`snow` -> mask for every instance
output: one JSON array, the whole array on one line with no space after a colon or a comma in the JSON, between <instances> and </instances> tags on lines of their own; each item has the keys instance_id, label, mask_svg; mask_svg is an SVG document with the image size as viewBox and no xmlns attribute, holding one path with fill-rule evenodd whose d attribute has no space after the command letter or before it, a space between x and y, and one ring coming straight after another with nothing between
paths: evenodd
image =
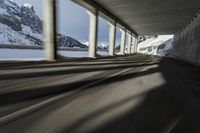
<instances>
[{"instance_id":1,"label":"snow","mask_svg":"<svg viewBox=\"0 0 200 133\"><path fill-rule=\"evenodd\" d=\"M61 56L68 57L88 57L88 51L58 51L58 52Z\"/></svg>"},{"instance_id":2,"label":"snow","mask_svg":"<svg viewBox=\"0 0 200 133\"><path fill-rule=\"evenodd\" d=\"M8 2L16 3L15 0L4 0Z\"/></svg>"},{"instance_id":3,"label":"snow","mask_svg":"<svg viewBox=\"0 0 200 133\"><path fill-rule=\"evenodd\" d=\"M19 10L19 7L14 0L4 0L4 4L9 7L13 7L11 8L9 8L15 10Z\"/></svg>"},{"instance_id":4,"label":"snow","mask_svg":"<svg viewBox=\"0 0 200 133\"><path fill-rule=\"evenodd\" d=\"M140 53L147 54L151 54L156 55L165 56L168 51L172 46L173 38L173 36L158 36L158 38L152 38L147 40L143 42L138 45L138 52ZM19 49L0 49L0 60L44 60L45 54L44 55L44 50L37 50ZM58 52L61 56L68 57L88 57L88 51L58 51ZM108 52L104 51L97 51L98 54L103 56L107 56L108 54ZM8 41L6 39L1 36L0 35L0 40ZM29 31L28 27L27 29L26 28L27 32ZM163 47L158 47L161 46Z\"/></svg>"},{"instance_id":5,"label":"snow","mask_svg":"<svg viewBox=\"0 0 200 133\"><path fill-rule=\"evenodd\" d=\"M165 56L172 46L173 39L173 35L161 35L156 38L151 38L145 41L138 44L138 47L137 52L140 53L152 55Z\"/></svg>"},{"instance_id":6,"label":"snow","mask_svg":"<svg viewBox=\"0 0 200 133\"><path fill-rule=\"evenodd\" d=\"M1 8L0 9L0 14L3 15L10 16L10 14L5 10L7 9Z\"/></svg>"},{"instance_id":7,"label":"snow","mask_svg":"<svg viewBox=\"0 0 200 133\"><path fill-rule=\"evenodd\" d=\"M98 42L97 45L98 47L105 48L109 45L108 44L107 42Z\"/></svg>"},{"instance_id":8,"label":"snow","mask_svg":"<svg viewBox=\"0 0 200 133\"><path fill-rule=\"evenodd\" d=\"M29 44L31 43L27 40L23 39L22 34L19 33L21 32L17 32L13 30L9 27L3 24L0 24L0 43L3 44Z\"/></svg>"},{"instance_id":9,"label":"snow","mask_svg":"<svg viewBox=\"0 0 200 133\"><path fill-rule=\"evenodd\" d=\"M151 46L155 46L159 45L164 42L174 37L172 36L174 35L162 35L158 36L158 37L154 39L155 38L151 38L145 41L138 44L138 48L140 48L138 49Z\"/></svg>"},{"instance_id":10,"label":"snow","mask_svg":"<svg viewBox=\"0 0 200 133\"><path fill-rule=\"evenodd\" d=\"M24 34L31 35L32 37L36 37L38 39L43 40L43 36L44 35L40 34L33 33L32 29L30 27L23 25L22 26L22 30Z\"/></svg>"},{"instance_id":11,"label":"snow","mask_svg":"<svg viewBox=\"0 0 200 133\"><path fill-rule=\"evenodd\" d=\"M35 45L35 43L27 39L26 38L25 34L28 34L34 37L38 37L37 38L42 40L43 36L40 34L36 34L31 31L29 27L25 26L22 25L23 29L23 31L26 33L18 32L13 30L9 27L3 24L0 24L0 43L3 44L8 44L23 45Z\"/></svg>"},{"instance_id":12,"label":"snow","mask_svg":"<svg viewBox=\"0 0 200 133\"><path fill-rule=\"evenodd\" d=\"M6 49L0 49L0 58L1 62L3 60L44 60L45 55L45 51L43 50L37 50L21 49L10 49L4 48ZM88 51L63 51L59 50L58 53L60 55L64 57L77 57L75 58L84 57L88 57ZM100 51L97 53L103 56L105 56L109 54L106 52Z\"/></svg>"},{"instance_id":13,"label":"snow","mask_svg":"<svg viewBox=\"0 0 200 133\"><path fill-rule=\"evenodd\" d=\"M162 49L158 49L157 51L158 55L162 56L166 56L166 54L170 51L172 47L173 39L170 39L164 43L166 44L165 47Z\"/></svg>"},{"instance_id":14,"label":"snow","mask_svg":"<svg viewBox=\"0 0 200 133\"><path fill-rule=\"evenodd\" d=\"M89 46L89 42L88 41L86 42L81 43L87 46Z\"/></svg>"},{"instance_id":15,"label":"snow","mask_svg":"<svg viewBox=\"0 0 200 133\"><path fill-rule=\"evenodd\" d=\"M11 16L12 13L12 17L15 17L19 19L21 18L17 15L16 14L20 12L20 8L16 3L14 0L4 0L3 6L4 7L0 8L6 10L7 13L3 15Z\"/></svg>"},{"instance_id":16,"label":"snow","mask_svg":"<svg viewBox=\"0 0 200 133\"><path fill-rule=\"evenodd\" d=\"M34 7L33 6L31 3L27 3L23 4L23 7L26 7L30 9Z\"/></svg>"},{"instance_id":17,"label":"snow","mask_svg":"<svg viewBox=\"0 0 200 133\"><path fill-rule=\"evenodd\" d=\"M108 44L108 42L98 42L97 45L99 48L103 48L101 49L107 48ZM87 46L89 46L89 42L88 41L86 42L80 42L83 44Z\"/></svg>"},{"instance_id":18,"label":"snow","mask_svg":"<svg viewBox=\"0 0 200 133\"><path fill-rule=\"evenodd\" d=\"M44 52L41 50L29 50L13 49L0 49L0 60L44 60Z\"/></svg>"},{"instance_id":19,"label":"snow","mask_svg":"<svg viewBox=\"0 0 200 133\"><path fill-rule=\"evenodd\" d=\"M14 3L15 3L15 0L8 0L10 1Z\"/></svg>"},{"instance_id":20,"label":"snow","mask_svg":"<svg viewBox=\"0 0 200 133\"><path fill-rule=\"evenodd\" d=\"M110 54L106 51L97 51L97 54L103 56L108 56Z\"/></svg>"}]
</instances>

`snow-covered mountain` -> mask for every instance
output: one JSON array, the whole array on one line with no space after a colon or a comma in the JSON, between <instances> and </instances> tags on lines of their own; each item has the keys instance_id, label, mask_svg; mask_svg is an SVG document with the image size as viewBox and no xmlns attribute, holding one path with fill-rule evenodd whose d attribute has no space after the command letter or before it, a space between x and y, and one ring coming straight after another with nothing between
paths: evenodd
<instances>
[{"instance_id":1,"label":"snow-covered mountain","mask_svg":"<svg viewBox=\"0 0 200 133\"><path fill-rule=\"evenodd\" d=\"M137 52L140 53L152 55L165 56L167 56L170 52L171 47L172 49L173 39L173 35L159 35L161 36L151 38L138 44L138 47Z\"/></svg>"},{"instance_id":2,"label":"snow-covered mountain","mask_svg":"<svg viewBox=\"0 0 200 133\"><path fill-rule=\"evenodd\" d=\"M11 44L22 45L20 44L27 45L38 45L42 46L43 44L42 25L42 21L38 16L35 11L33 5L26 3L21 6L21 7L16 3L12 0L0 0L0 44ZM87 46L82 44L76 40L70 37L57 33L57 37L58 45L61 47L74 47L87 48Z\"/></svg>"},{"instance_id":3,"label":"snow-covered mountain","mask_svg":"<svg viewBox=\"0 0 200 133\"><path fill-rule=\"evenodd\" d=\"M104 50L108 49L109 45L107 42L98 42L96 48L99 50ZM88 41L86 42L81 43L89 47L89 42Z\"/></svg>"},{"instance_id":4,"label":"snow-covered mountain","mask_svg":"<svg viewBox=\"0 0 200 133\"><path fill-rule=\"evenodd\" d=\"M97 49L101 49L100 50L102 49L104 50L108 49L109 44L105 42L103 42L99 43L101 42L97 43Z\"/></svg>"},{"instance_id":5,"label":"snow-covered mountain","mask_svg":"<svg viewBox=\"0 0 200 133\"><path fill-rule=\"evenodd\" d=\"M26 26L29 26L32 30L34 33L38 33L41 34L42 32L42 22L35 12L34 8L31 4L27 3L26 3L24 4L23 4L20 11L21 15L21 23Z\"/></svg>"}]
</instances>

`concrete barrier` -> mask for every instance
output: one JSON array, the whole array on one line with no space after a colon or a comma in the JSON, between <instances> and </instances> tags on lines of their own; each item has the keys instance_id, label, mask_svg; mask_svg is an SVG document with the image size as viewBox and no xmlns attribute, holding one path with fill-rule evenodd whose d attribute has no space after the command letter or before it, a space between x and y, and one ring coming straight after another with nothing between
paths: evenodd
<instances>
[{"instance_id":1,"label":"concrete barrier","mask_svg":"<svg viewBox=\"0 0 200 133\"><path fill-rule=\"evenodd\" d=\"M200 65L200 14L198 13L192 22L182 31L178 33L174 36L174 40L172 49L173 53L176 57L180 57L180 59L182 59L186 61L191 62L191 63Z\"/></svg>"}]
</instances>

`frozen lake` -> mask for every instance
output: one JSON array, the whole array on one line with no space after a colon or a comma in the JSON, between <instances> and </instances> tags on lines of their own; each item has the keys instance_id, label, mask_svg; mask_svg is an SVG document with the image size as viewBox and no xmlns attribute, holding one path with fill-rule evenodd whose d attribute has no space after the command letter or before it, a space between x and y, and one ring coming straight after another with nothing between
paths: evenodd
<instances>
[{"instance_id":1,"label":"frozen lake","mask_svg":"<svg viewBox=\"0 0 200 133\"><path fill-rule=\"evenodd\" d=\"M44 50L38 50L22 49L0 49L0 60L44 60L45 55ZM61 56L68 57L77 57L75 58L82 57L88 57L88 51L58 51L58 52ZM108 53L104 51L98 51L97 53L104 56L108 55Z\"/></svg>"}]
</instances>

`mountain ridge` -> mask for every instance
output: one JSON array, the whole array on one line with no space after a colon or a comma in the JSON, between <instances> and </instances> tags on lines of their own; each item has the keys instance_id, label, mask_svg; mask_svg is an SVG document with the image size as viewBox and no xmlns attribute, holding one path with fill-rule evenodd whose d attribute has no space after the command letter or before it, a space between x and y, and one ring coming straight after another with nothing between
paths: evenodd
<instances>
[{"instance_id":1,"label":"mountain ridge","mask_svg":"<svg viewBox=\"0 0 200 133\"><path fill-rule=\"evenodd\" d=\"M15 2L11 0L0 0L0 43L4 44L23 45L38 45L43 46L44 42L43 43L42 26L42 20L38 16L35 11L33 5L28 3L24 3L21 7ZM72 37L66 36L60 33L57 33L57 41L58 47L74 47L87 48L87 46L81 43Z\"/></svg>"}]
</instances>

